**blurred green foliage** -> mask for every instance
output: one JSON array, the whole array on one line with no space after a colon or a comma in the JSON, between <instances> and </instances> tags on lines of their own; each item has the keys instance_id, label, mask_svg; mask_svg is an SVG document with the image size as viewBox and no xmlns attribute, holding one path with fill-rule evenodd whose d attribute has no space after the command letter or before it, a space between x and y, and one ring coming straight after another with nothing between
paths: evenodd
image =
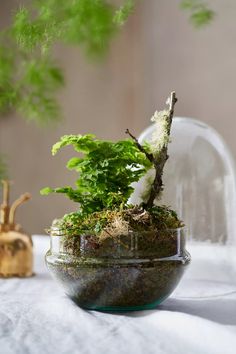
<instances>
[{"instance_id":1,"label":"blurred green foliage","mask_svg":"<svg viewBox=\"0 0 236 354\"><path fill-rule=\"evenodd\" d=\"M11 26L0 33L0 113L4 114L15 111L21 114L25 119L33 121L41 125L47 125L60 119L61 114L58 102L55 97L57 92L65 83L63 72L53 57L52 52L55 43L59 42L80 46L89 57L101 57L107 52L111 39L125 23L134 9L135 0L123 0L120 6L114 6L110 0L32 0L30 7L21 6L14 15ZM199 0L183 0L180 7L189 11L191 20L196 27L200 27L209 23L214 18L214 13L206 4ZM0 178L4 176L5 164L0 157Z\"/></svg>"},{"instance_id":2,"label":"blurred green foliage","mask_svg":"<svg viewBox=\"0 0 236 354\"><path fill-rule=\"evenodd\" d=\"M0 112L5 113L16 109L24 118L43 124L58 120L60 116L60 111L58 103L55 97L57 90L63 86L64 82L63 72L53 58L52 49L57 42L62 42L68 44L79 45L91 57L98 57L105 54L112 38L126 21L134 6L134 0L126 0L118 7L105 0L34 0L29 8L21 6L14 15L11 27L3 31L0 35Z\"/></svg>"},{"instance_id":3,"label":"blurred green foliage","mask_svg":"<svg viewBox=\"0 0 236 354\"><path fill-rule=\"evenodd\" d=\"M112 38L124 24L134 9L135 0L123 0L120 6L115 6L112 1L102 0L34 0L29 7L21 6L14 15L11 27L0 33L0 112L4 114L12 110L19 112L25 119L32 120L42 125L46 125L50 122L57 121L60 117L60 107L55 96L57 92L64 84L64 74L53 58L52 49L57 42L80 46L89 57L101 57L106 53ZM213 19L214 13L200 0L183 0L180 5L184 9L190 11L190 17L195 26L199 27L208 23Z\"/></svg>"},{"instance_id":4,"label":"blurred green foliage","mask_svg":"<svg viewBox=\"0 0 236 354\"><path fill-rule=\"evenodd\" d=\"M7 168L4 156L0 155L0 181L3 179L7 178ZM0 190L2 185L0 182L0 188Z\"/></svg>"},{"instance_id":5,"label":"blurred green foliage","mask_svg":"<svg viewBox=\"0 0 236 354\"><path fill-rule=\"evenodd\" d=\"M181 3L181 8L190 12L190 19L194 26L198 28L209 24L213 19L215 15L214 11L210 9L206 3L200 0L182 0Z\"/></svg>"}]
</instances>

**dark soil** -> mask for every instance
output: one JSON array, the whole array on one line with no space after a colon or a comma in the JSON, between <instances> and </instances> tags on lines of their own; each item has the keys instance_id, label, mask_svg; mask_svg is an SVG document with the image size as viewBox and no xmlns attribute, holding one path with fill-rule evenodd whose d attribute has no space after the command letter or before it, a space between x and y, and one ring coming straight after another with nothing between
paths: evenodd
<instances>
[{"instance_id":1,"label":"dark soil","mask_svg":"<svg viewBox=\"0 0 236 354\"><path fill-rule=\"evenodd\" d=\"M102 243L97 242L96 237L89 235L78 237L76 247L72 248L73 254L66 253L54 254L49 251L46 258L48 267L59 282L64 286L66 294L76 302L79 306L89 309L112 310L128 310L144 308L152 308L165 299L174 290L183 274L185 267L189 262L189 258L185 249L184 239L178 236L178 231L171 230L153 233L144 233L122 236L115 239L107 239ZM77 248L77 255L73 252Z\"/></svg>"},{"instance_id":2,"label":"dark soil","mask_svg":"<svg viewBox=\"0 0 236 354\"><path fill-rule=\"evenodd\" d=\"M64 286L66 294L76 302L81 307L89 309L116 310L120 308L125 309L148 306L153 307L165 299L174 290L183 274L185 266L188 262L184 262L180 260L166 261L131 261L127 264L120 262L104 262L96 264L85 265L78 262L61 264L56 262L51 262L48 258L48 266L54 275L61 283Z\"/></svg>"}]
</instances>

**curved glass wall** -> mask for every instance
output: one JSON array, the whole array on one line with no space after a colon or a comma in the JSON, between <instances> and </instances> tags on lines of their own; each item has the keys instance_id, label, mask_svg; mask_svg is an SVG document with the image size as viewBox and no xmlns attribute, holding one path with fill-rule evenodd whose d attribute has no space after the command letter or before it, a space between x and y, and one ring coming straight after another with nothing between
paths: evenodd
<instances>
[{"instance_id":1,"label":"curved glass wall","mask_svg":"<svg viewBox=\"0 0 236 354\"><path fill-rule=\"evenodd\" d=\"M178 212L179 217L185 222L188 230L188 247L192 257L192 264L174 295L178 297L208 297L226 294L236 291L236 256L236 177L234 161L228 147L220 135L211 127L197 120L186 118L174 118L171 135L171 142L169 146L169 158L166 164L163 177L164 189L162 199L157 203L169 205ZM140 135L139 142L147 141L151 138L154 126L150 126ZM136 203L143 181L136 185L136 189L131 201Z\"/></svg>"}]
</instances>

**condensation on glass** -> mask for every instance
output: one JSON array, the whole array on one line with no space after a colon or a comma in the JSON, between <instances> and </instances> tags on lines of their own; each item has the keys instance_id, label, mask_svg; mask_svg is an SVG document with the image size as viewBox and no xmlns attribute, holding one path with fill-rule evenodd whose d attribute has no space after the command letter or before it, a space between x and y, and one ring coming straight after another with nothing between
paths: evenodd
<instances>
[{"instance_id":1,"label":"condensation on glass","mask_svg":"<svg viewBox=\"0 0 236 354\"><path fill-rule=\"evenodd\" d=\"M166 164L163 177L164 185L164 191L160 203L169 205L178 212L179 217L184 221L188 229L188 245L192 258L192 263L182 283L174 295L182 297L204 297L221 295L236 291L236 281L235 277L236 263L235 259L236 249L236 178L234 160L226 144L220 135L211 127L197 120L186 118L174 118L171 135L171 142L169 146L169 158ZM140 142L147 141L151 138L154 127L152 124L140 136ZM142 188L142 182L136 186L133 203Z\"/></svg>"}]
</instances>

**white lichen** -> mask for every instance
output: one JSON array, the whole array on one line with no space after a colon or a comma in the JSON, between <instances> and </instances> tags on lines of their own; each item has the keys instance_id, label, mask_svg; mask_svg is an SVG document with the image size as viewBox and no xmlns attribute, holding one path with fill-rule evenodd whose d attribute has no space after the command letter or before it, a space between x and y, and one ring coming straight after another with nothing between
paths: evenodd
<instances>
[{"instance_id":1,"label":"white lichen","mask_svg":"<svg viewBox=\"0 0 236 354\"><path fill-rule=\"evenodd\" d=\"M159 153L163 148L165 145L166 147L169 142L169 117L170 113L167 109L162 111L156 111L153 116L152 115L151 121L155 123L155 129L153 133L151 138L150 143L152 149L152 153L157 156Z\"/></svg>"},{"instance_id":2,"label":"white lichen","mask_svg":"<svg viewBox=\"0 0 236 354\"><path fill-rule=\"evenodd\" d=\"M152 169L147 172L147 173L144 177L143 182L143 186L142 191L140 195L142 202L146 203L149 197L152 186L155 176L155 171L156 170Z\"/></svg>"}]
</instances>

